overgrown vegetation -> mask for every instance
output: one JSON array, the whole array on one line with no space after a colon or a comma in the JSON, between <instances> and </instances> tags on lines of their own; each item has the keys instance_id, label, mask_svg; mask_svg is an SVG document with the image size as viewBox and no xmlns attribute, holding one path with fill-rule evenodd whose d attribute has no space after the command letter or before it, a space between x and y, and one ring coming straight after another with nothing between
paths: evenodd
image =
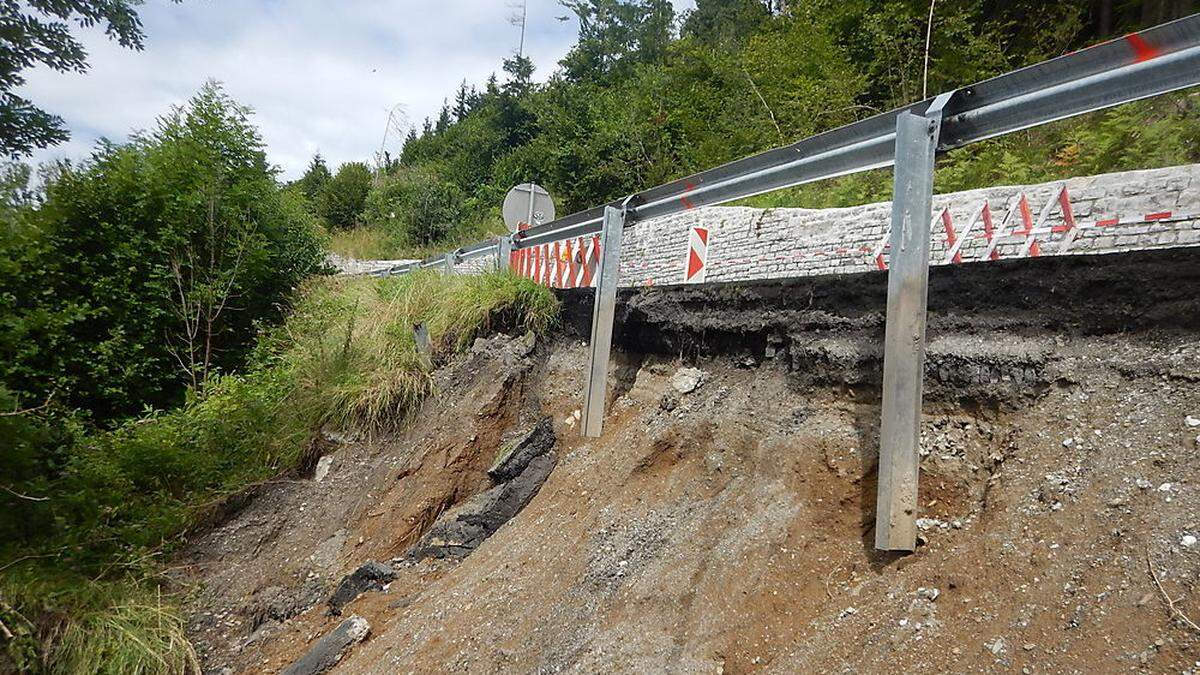
<instances>
[{"instance_id":1,"label":"overgrown vegetation","mask_svg":"<svg viewBox=\"0 0 1200 675\"><path fill-rule=\"evenodd\" d=\"M228 98L215 84L206 85L186 106L171 111L153 128L124 145L101 144L88 160L76 166L61 165L45 187L41 203L27 203L4 222L0 236L0 382L20 397L20 406L38 405L50 398L103 424L150 408L163 409L181 402L186 387L196 387L218 370L233 370L244 361L261 323L279 320L293 286L322 267L322 244L317 224L294 194L280 190L248 111Z\"/></svg>"},{"instance_id":2,"label":"overgrown vegetation","mask_svg":"<svg viewBox=\"0 0 1200 675\"><path fill-rule=\"evenodd\" d=\"M379 168L362 220L385 258L411 257L464 242L447 223L489 224L458 227L486 236L501 231L497 210L508 187L533 179L556 195L559 213L569 213L902 105L1196 10L1196 2L1089 0L1044 1L944 0L935 4L927 74L925 68L929 0L698 0L694 10L675 17L670 0L562 0L579 25L579 41L544 83L533 82L534 63L518 55L503 61L503 78L492 77L479 88L463 83L437 116L409 134L398 159ZM1200 161L1195 98L1177 97L1171 101L1139 104L974 146L941 160L938 190L966 189L1000 183L1033 183L1073 175ZM770 195L751 203L772 206L835 206L890 198L890 174L879 172Z\"/></svg>"},{"instance_id":3,"label":"overgrown vegetation","mask_svg":"<svg viewBox=\"0 0 1200 675\"><path fill-rule=\"evenodd\" d=\"M428 273L387 280L319 279L307 282L288 322L263 334L250 365L240 374L220 375L180 408L130 421L109 432L78 437L57 478L17 484L39 501L6 495L1 558L11 565L0 577L0 622L24 627L24 637L10 645L8 657L20 665L40 664L59 672L182 672L193 657L166 600L157 601L155 563L180 543L189 526L226 496L306 463L313 435L321 427L377 429L399 424L431 390L430 361L418 356L411 325L426 324L434 346L433 363L470 345L475 337L492 328L543 333L557 315L557 302L548 290L509 274L446 277ZM30 440L53 432L53 419L37 412L0 419ZM134 664L154 661L158 666L138 670ZM106 670L115 657L122 667Z\"/></svg>"}]
</instances>

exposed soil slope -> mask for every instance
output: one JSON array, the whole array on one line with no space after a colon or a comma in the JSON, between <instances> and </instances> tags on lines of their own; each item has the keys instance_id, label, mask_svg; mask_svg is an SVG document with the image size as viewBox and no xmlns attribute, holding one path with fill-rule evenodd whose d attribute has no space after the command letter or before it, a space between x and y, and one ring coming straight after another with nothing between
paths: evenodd
<instances>
[{"instance_id":1,"label":"exposed soil slope","mask_svg":"<svg viewBox=\"0 0 1200 675\"><path fill-rule=\"evenodd\" d=\"M934 271L921 501L924 545L907 557L872 550L884 277L864 275L751 286L645 290L624 295L610 413L602 440L582 439L575 418L587 350L578 337L588 297L568 296L566 335L531 351L520 339L493 338L438 373L441 392L403 434L336 445L325 477L267 486L245 509L193 543L181 561L181 579L197 584L191 628L212 671L274 672L292 663L342 619L326 615L325 601L341 578L367 560L393 561L398 575L382 592L367 592L342 610L369 620L371 635L344 657L335 672L858 672L933 671L1036 672L1189 671L1200 658L1200 634L1172 619L1150 569L1179 609L1200 620L1200 494L1197 428L1186 417L1200 418L1200 250L974 266ZM526 431L547 413L555 421L557 465L530 504L463 560L413 560L405 554L441 514L491 486L487 471L506 439ZM684 394L670 380L685 365L705 371L701 386Z\"/></svg>"}]
</instances>

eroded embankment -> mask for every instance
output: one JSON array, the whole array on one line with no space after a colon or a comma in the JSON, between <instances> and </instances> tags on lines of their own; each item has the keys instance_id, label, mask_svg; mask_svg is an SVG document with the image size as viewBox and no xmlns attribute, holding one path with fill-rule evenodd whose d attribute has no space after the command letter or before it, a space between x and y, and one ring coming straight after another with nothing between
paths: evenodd
<instances>
[{"instance_id":1,"label":"eroded embankment","mask_svg":"<svg viewBox=\"0 0 1200 675\"><path fill-rule=\"evenodd\" d=\"M932 268L930 278L926 400L1004 405L1041 393L1057 377L1048 366L1062 340L1113 335L1131 337L1148 332L1200 333L1196 291L1200 286L1200 249L1180 249L1105 256L1067 257L1001 261L987 264ZM621 290L614 340L630 353L672 355L683 358L730 357L748 368L770 360L782 361L797 380L809 384L853 387L859 396L877 397L881 382L887 284L886 272L803 278L765 283L738 283ZM565 294L565 323L574 337L588 338L593 299L591 290Z\"/></svg>"},{"instance_id":2,"label":"eroded embankment","mask_svg":"<svg viewBox=\"0 0 1200 675\"><path fill-rule=\"evenodd\" d=\"M597 672L1049 671L1184 670L1200 656L1193 633L1171 621L1149 569L1183 610L1200 614L1194 591L1200 556L1186 537L1200 535L1197 441L1186 415L1200 416L1200 254L1195 250L1107 258L1046 260L935 270L931 282L930 363L922 448L921 547L910 556L881 555L871 548L885 277L870 275L744 286L650 289L623 294L605 437L586 441L577 432L588 295L566 294L567 335L543 345L503 336L478 343L472 353L438 370L439 394L401 435L336 444L315 478L271 486L237 516L194 543L182 561L187 579L198 585L191 626L210 668L271 673L295 661L350 614L367 619L371 633L342 657L339 672ZM328 615L327 601L343 577L371 559L386 564L393 576ZM551 435L522 467L503 469L514 447L548 415ZM541 489L504 501L525 471L550 466ZM495 528L489 516L499 509L514 517Z\"/></svg>"}]
</instances>

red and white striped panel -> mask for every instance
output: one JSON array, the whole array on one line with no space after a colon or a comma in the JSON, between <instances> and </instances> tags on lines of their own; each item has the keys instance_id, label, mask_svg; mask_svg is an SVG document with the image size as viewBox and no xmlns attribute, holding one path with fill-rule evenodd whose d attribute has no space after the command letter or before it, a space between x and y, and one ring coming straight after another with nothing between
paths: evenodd
<instances>
[{"instance_id":1,"label":"red and white striped panel","mask_svg":"<svg viewBox=\"0 0 1200 675\"><path fill-rule=\"evenodd\" d=\"M978 260L997 260L1001 258L1000 245L1007 242L1020 242L1016 257L1035 257L1043 254L1039 239L1050 235L1063 234L1058 246L1057 254L1066 254L1082 230L1165 221L1186 221L1200 219L1200 214L1167 211L1139 214L1124 214L1114 217L1102 218L1090 223L1081 223L1076 218L1066 186L1062 185L1044 205L1035 222L1026 193L1020 193L1012 199L999 226L994 224L992 211L987 200L971 211L971 218L961 231L956 230L949 209L943 209L933 220L930 228L936 230L939 220L948 246L943 264L962 263L962 248L971 236L982 237L988 242ZM874 249L862 247L859 252L870 254L869 264L880 270L888 269L886 256L890 248L890 227ZM1062 224L1046 225L1056 208L1062 213ZM980 223L984 224L982 232L975 232L975 227Z\"/></svg>"},{"instance_id":2,"label":"red and white striped panel","mask_svg":"<svg viewBox=\"0 0 1200 675\"><path fill-rule=\"evenodd\" d=\"M511 259L511 269L518 275L553 288L573 288L593 286L600 257L600 236L596 236L565 240L513 251Z\"/></svg>"},{"instance_id":3,"label":"red and white striped panel","mask_svg":"<svg viewBox=\"0 0 1200 675\"><path fill-rule=\"evenodd\" d=\"M704 283L707 272L707 261L709 237L709 228L697 225L689 228L689 243L684 265L684 283Z\"/></svg>"}]
</instances>

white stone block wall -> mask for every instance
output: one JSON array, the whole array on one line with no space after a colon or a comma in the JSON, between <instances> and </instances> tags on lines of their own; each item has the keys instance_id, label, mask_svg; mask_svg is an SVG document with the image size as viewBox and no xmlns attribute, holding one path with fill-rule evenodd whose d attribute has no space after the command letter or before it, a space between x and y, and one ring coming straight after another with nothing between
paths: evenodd
<instances>
[{"instance_id":1,"label":"white stone block wall","mask_svg":"<svg viewBox=\"0 0 1200 675\"><path fill-rule=\"evenodd\" d=\"M625 230L621 261L622 286L683 283L689 230L695 224L709 229L706 282L715 282L856 272L878 269L875 255L890 226L891 204L886 202L839 209L758 209L739 207L708 207L638 224ZM1200 165L1107 174L1031 186L1005 186L934 196L934 218L946 207L958 236L987 199L996 232L1003 235L1021 221L1019 208L1004 222L1005 216L1024 193L1035 225L1045 205L1065 186L1078 231L1064 254L1059 252L1066 231L1045 232L1036 236L1041 255L1083 255L1158 248L1200 245ZM988 246L982 222L977 222L960 249L963 264L985 260ZM947 264L948 242L939 218L933 225L931 259L934 265ZM1020 257L1026 238L1010 236L1002 239L996 250L1002 259ZM1065 230L1062 210L1056 200L1043 227ZM1095 226L1115 218L1118 223Z\"/></svg>"},{"instance_id":2,"label":"white stone block wall","mask_svg":"<svg viewBox=\"0 0 1200 675\"><path fill-rule=\"evenodd\" d=\"M465 260L460 260L454 265L456 274L478 274L497 269L497 255L493 251L489 253L475 256Z\"/></svg>"},{"instance_id":3,"label":"white stone block wall","mask_svg":"<svg viewBox=\"0 0 1200 675\"><path fill-rule=\"evenodd\" d=\"M417 261L410 259L384 260L363 260L340 256L335 253L330 253L326 256L328 264L338 270L339 274L352 276L369 274L378 272L398 266L412 263Z\"/></svg>"}]
</instances>

